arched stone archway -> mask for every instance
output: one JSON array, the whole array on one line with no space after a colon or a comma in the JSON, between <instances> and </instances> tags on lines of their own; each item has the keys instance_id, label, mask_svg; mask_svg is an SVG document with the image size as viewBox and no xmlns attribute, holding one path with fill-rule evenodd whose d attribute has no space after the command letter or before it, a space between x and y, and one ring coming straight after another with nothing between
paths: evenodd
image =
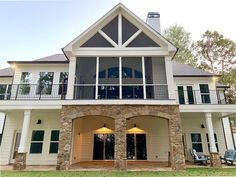
<instances>
[{"instance_id":1,"label":"arched stone archway","mask_svg":"<svg viewBox=\"0 0 236 177\"><path fill-rule=\"evenodd\" d=\"M60 128L59 149L57 163L57 169L65 170L70 168L70 161L72 138L72 120L76 118L87 116L102 116L114 118L115 122L115 168L120 169L126 169L126 122L128 118L139 116L147 116L160 117L168 120L169 128L169 133L170 151L171 155L170 160L172 169L176 170L183 169L185 164L184 153L183 148L182 137L182 133L181 122L178 105L85 105L79 106L63 106L61 113L60 124Z\"/></svg>"}]
</instances>

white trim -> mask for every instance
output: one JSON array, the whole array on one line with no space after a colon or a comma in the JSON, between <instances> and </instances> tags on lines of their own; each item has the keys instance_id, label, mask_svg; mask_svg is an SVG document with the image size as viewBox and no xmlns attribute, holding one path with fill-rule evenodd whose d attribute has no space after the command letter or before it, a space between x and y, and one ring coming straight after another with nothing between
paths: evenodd
<instances>
[{"instance_id":1,"label":"white trim","mask_svg":"<svg viewBox=\"0 0 236 177\"><path fill-rule=\"evenodd\" d=\"M121 46L122 44L122 16L119 12L118 19L118 45Z\"/></svg>"},{"instance_id":2,"label":"white trim","mask_svg":"<svg viewBox=\"0 0 236 177\"><path fill-rule=\"evenodd\" d=\"M180 110L180 112L223 112L232 113L236 113L236 105L229 105L229 104L224 105L220 105L214 104L216 105L210 104L203 104L199 105L195 104L191 104L193 105L181 105L179 106Z\"/></svg>"},{"instance_id":3,"label":"white trim","mask_svg":"<svg viewBox=\"0 0 236 177\"><path fill-rule=\"evenodd\" d=\"M68 85L66 99L73 99L74 95L74 85L75 81L76 67L76 57L72 57L70 58L69 69L68 81Z\"/></svg>"},{"instance_id":4,"label":"white trim","mask_svg":"<svg viewBox=\"0 0 236 177\"><path fill-rule=\"evenodd\" d=\"M147 47L147 49L135 48L135 50L124 48L110 48L108 49L81 49L74 51L72 51L72 55L83 57L86 56L92 57L101 56L107 57L107 56L111 57L120 56L127 56L125 57L132 56L166 56L170 54L168 51L160 50L157 49L159 48L152 48L150 51Z\"/></svg>"},{"instance_id":5,"label":"white trim","mask_svg":"<svg viewBox=\"0 0 236 177\"><path fill-rule=\"evenodd\" d=\"M119 57L119 98L122 99L122 57Z\"/></svg>"},{"instance_id":6,"label":"white trim","mask_svg":"<svg viewBox=\"0 0 236 177\"><path fill-rule=\"evenodd\" d=\"M98 99L98 88L99 74L99 57L97 57L96 60L96 80L95 93L95 99Z\"/></svg>"},{"instance_id":7,"label":"white trim","mask_svg":"<svg viewBox=\"0 0 236 177\"><path fill-rule=\"evenodd\" d=\"M26 151L26 143L28 136L30 123L31 111L32 110L24 110L24 118L22 127L22 131L21 135L20 144L18 150L19 153L25 153Z\"/></svg>"},{"instance_id":8,"label":"white trim","mask_svg":"<svg viewBox=\"0 0 236 177\"><path fill-rule=\"evenodd\" d=\"M142 31L140 28L139 30L130 37L122 46L126 47L126 46L132 42Z\"/></svg>"},{"instance_id":9,"label":"white trim","mask_svg":"<svg viewBox=\"0 0 236 177\"><path fill-rule=\"evenodd\" d=\"M143 91L144 99L146 99L146 80L145 69L145 65L144 56L142 56L142 66L143 80Z\"/></svg>"},{"instance_id":10,"label":"white trim","mask_svg":"<svg viewBox=\"0 0 236 177\"><path fill-rule=\"evenodd\" d=\"M215 143L214 132L212 120L212 116L210 112L206 112L208 113L205 113L206 125L208 133L210 148L210 152L217 152L216 144Z\"/></svg>"},{"instance_id":11,"label":"white trim","mask_svg":"<svg viewBox=\"0 0 236 177\"><path fill-rule=\"evenodd\" d=\"M101 30L97 31L112 45L115 47L118 47L118 45L106 34Z\"/></svg>"}]
</instances>

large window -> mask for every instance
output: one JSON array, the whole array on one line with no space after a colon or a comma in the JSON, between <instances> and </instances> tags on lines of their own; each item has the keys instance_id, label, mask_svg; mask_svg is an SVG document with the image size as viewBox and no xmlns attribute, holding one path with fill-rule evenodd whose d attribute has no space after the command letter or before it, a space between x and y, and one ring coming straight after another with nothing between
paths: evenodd
<instances>
[{"instance_id":1,"label":"large window","mask_svg":"<svg viewBox=\"0 0 236 177\"><path fill-rule=\"evenodd\" d=\"M0 87L0 100L9 99L10 97L10 93L11 87L10 89L11 85L3 84L1 84Z\"/></svg>"},{"instance_id":2,"label":"large window","mask_svg":"<svg viewBox=\"0 0 236 177\"><path fill-rule=\"evenodd\" d=\"M93 160L113 160L114 158L114 134L94 134L94 139L93 156Z\"/></svg>"},{"instance_id":3,"label":"large window","mask_svg":"<svg viewBox=\"0 0 236 177\"><path fill-rule=\"evenodd\" d=\"M117 57L101 57L103 58L99 58L99 67L98 92L98 99L119 99L119 58ZM107 72L107 76L106 74Z\"/></svg>"},{"instance_id":4,"label":"large window","mask_svg":"<svg viewBox=\"0 0 236 177\"><path fill-rule=\"evenodd\" d=\"M31 79L32 75L31 77L32 74L29 72L22 72L21 77L21 82L19 90L19 93L22 95L28 95L30 92L30 84L32 77Z\"/></svg>"},{"instance_id":5,"label":"large window","mask_svg":"<svg viewBox=\"0 0 236 177\"><path fill-rule=\"evenodd\" d=\"M191 133L192 148L193 149L197 150L195 151L198 152L203 152L202 143L201 134L199 133Z\"/></svg>"},{"instance_id":6,"label":"large window","mask_svg":"<svg viewBox=\"0 0 236 177\"><path fill-rule=\"evenodd\" d=\"M50 146L49 153L57 153L58 151L59 136L59 130L53 130L51 131Z\"/></svg>"},{"instance_id":7,"label":"large window","mask_svg":"<svg viewBox=\"0 0 236 177\"><path fill-rule=\"evenodd\" d=\"M31 142L30 153L35 153L37 154L42 153L43 144L44 138L44 131L42 130L33 130L32 133Z\"/></svg>"},{"instance_id":8,"label":"large window","mask_svg":"<svg viewBox=\"0 0 236 177\"><path fill-rule=\"evenodd\" d=\"M76 76L75 95L76 99L95 99L95 94L96 76L96 58L94 57L79 57L81 58L77 58L76 69Z\"/></svg>"},{"instance_id":9,"label":"large window","mask_svg":"<svg viewBox=\"0 0 236 177\"><path fill-rule=\"evenodd\" d=\"M46 95L48 95L52 94L52 90L53 82L54 72L40 72L39 75L38 86L37 90L37 94Z\"/></svg>"},{"instance_id":10,"label":"large window","mask_svg":"<svg viewBox=\"0 0 236 177\"><path fill-rule=\"evenodd\" d=\"M81 57L77 58L76 69L75 95L75 99L151 99L164 100L168 99L168 89L166 75L165 65L165 61L164 57L97 57Z\"/></svg>"},{"instance_id":11,"label":"large window","mask_svg":"<svg viewBox=\"0 0 236 177\"><path fill-rule=\"evenodd\" d=\"M169 98L168 97L168 89L166 77L165 62L164 58L145 57L145 72L146 88L147 98L152 99L160 99L160 100Z\"/></svg>"},{"instance_id":12,"label":"large window","mask_svg":"<svg viewBox=\"0 0 236 177\"><path fill-rule=\"evenodd\" d=\"M210 97L210 93L208 84L201 84L199 85L200 87L200 91L201 95L202 103L211 103Z\"/></svg>"},{"instance_id":13,"label":"large window","mask_svg":"<svg viewBox=\"0 0 236 177\"><path fill-rule=\"evenodd\" d=\"M66 95L67 90L68 76L68 72L60 72L59 84L59 88L58 93L60 95Z\"/></svg>"},{"instance_id":14,"label":"large window","mask_svg":"<svg viewBox=\"0 0 236 177\"><path fill-rule=\"evenodd\" d=\"M127 159L132 160L147 160L147 156L146 141L146 134L127 134Z\"/></svg>"}]
</instances>

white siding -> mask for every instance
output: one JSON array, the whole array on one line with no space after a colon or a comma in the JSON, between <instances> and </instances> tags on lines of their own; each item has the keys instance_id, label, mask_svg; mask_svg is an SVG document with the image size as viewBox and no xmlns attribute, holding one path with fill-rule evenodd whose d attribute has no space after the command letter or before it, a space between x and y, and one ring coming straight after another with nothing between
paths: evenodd
<instances>
[{"instance_id":1,"label":"white siding","mask_svg":"<svg viewBox=\"0 0 236 177\"><path fill-rule=\"evenodd\" d=\"M49 154L49 147L50 143L51 130L59 130L59 118L60 116L59 111L46 110L48 111L32 111L30 126L27 142L27 152L29 152L31 140L32 130L44 130L44 136L43 149L41 154L27 154L27 165L42 165L40 164L47 165L54 165L56 164L57 154ZM12 150L13 146L14 133L17 131L21 131L23 119L23 112L12 112L7 114L7 115L2 143L0 152L1 160L1 164L5 165L10 163ZM42 124L38 125L36 123L38 119L42 119Z\"/></svg>"},{"instance_id":2,"label":"white siding","mask_svg":"<svg viewBox=\"0 0 236 177\"><path fill-rule=\"evenodd\" d=\"M181 114L182 124L183 133L186 135L187 155L187 159L192 161L192 157L190 155L190 150L192 149L191 134L192 133L200 133L201 135L203 149L203 153L205 154L209 154L207 143L206 133L207 133L206 123L204 115L204 113L190 113L186 114ZM214 131L217 135L219 150L220 155L224 155L225 149L226 151L225 141L222 124L222 122L220 118L212 118ZM206 127L205 128L201 128L201 124L202 124Z\"/></svg>"}]
</instances>

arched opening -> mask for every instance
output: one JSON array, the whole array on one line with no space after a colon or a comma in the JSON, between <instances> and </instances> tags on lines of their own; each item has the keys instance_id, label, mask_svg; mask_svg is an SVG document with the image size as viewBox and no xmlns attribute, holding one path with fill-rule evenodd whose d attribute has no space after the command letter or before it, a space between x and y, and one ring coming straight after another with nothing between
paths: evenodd
<instances>
[{"instance_id":1,"label":"arched opening","mask_svg":"<svg viewBox=\"0 0 236 177\"><path fill-rule=\"evenodd\" d=\"M169 136L168 119L163 118L155 116L147 115L142 116L138 116L127 118L127 152L128 168L135 164L135 166L140 165L150 165L150 162L153 162L155 164L166 166L168 165L170 148Z\"/></svg>"},{"instance_id":2,"label":"arched opening","mask_svg":"<svg viewBox=\"0 0 236 177\"><path fill-rule=\"evenodd\" d=\"M90 116L85 116L74 119L73 120L73 127L72 140L73 138L72 153L71 164L75 164L80 162L89 162L97 160L114 160L114 129L115 127L113 118L104 116L96 116L92 115Z\"/></svg>"}]
</instances>

